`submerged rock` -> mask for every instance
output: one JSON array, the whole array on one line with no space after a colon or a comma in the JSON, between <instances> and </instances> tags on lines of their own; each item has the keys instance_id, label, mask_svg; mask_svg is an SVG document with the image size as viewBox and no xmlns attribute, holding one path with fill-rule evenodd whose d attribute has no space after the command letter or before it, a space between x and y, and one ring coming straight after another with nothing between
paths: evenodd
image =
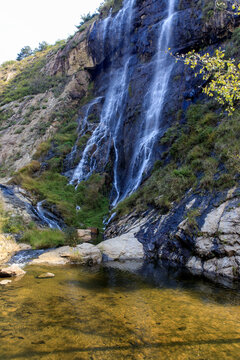
<instances>
[{"instance_id":1,"label":"submerged rock","mask_svg":"<svg viewBox=\"0 0 240 360\"><path fill-rule=\"evenodd\" d=\"M6 285L12 282L12 280L2 280L1 282L0 280L0 285Z\"/></svg>"},{"instance_id":2,"label":"submerged rock","mask_svg":"<svg viewBox=\"0 0 240 360\"><path fill-rule=\"evenodd\" d=\"M48 272L47 273L43 273L37 276L37 278L42 279L51 278L55 277L55 274Z\"/></svg>"},{"instance_id":3,"label":"submerged rock","mask_svg":"<svg viewBox=\"0 0 240 360\"><path fill-rule=\"evenodd\" d=\"M0 269L0 277L5 277L22 276L26 274L26 272L24 270L17 265L15 264L12 265L7 267L5 267Z\"/></svg>"}]
</instances>

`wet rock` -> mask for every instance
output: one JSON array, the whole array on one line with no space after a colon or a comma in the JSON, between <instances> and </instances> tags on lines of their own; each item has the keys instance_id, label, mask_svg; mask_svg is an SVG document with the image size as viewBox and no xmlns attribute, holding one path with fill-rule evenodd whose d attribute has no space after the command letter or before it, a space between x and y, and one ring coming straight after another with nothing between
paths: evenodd
<instances>
[{"instance_id":1,"label":"wet rock","mask_svg":"<svg viewBox=\"0 0 240 360\"><path fill-rule=\"evenodd\" d=\"M37 278L42 279L51 278L55 277L55 274L48 272L47 273L43 273L37 276Z\"/></svg>"},{"instance_id":2,"label":"wet rock","mask_svg":"<svg viewBox=\"0 0 240 360\"><path fill-rule=\"evenodd\" d=\"M12 282L12 280L3 280L1 281L0 282L1 285L6 285Z\"/></svg>"},{"instance_id":3,"label":"wet rock","mask_svg":"<svg viewBox=\"0 0 240 360\"><path fill-rule=\"evenodd\" d=\"M142 219L133 231L134 218L138 217L135 212L118 220L113 221L109 226L106 233L108 235L114 233L116 239L121 238L123 231L128 238L136 238L142 243L146 258L154 259L158 258L170 261L182 266L186 266L193 274L202 274L213 280L217 281L221 278L239 280L240 274L240 188L234 188L227 191L210 193L207 195L195 194L190 190L185 196L179 204L175 204L171 210L166 215L161 215L156 211L152 211L148 213L143 213L138 215L139 219ZM110 246L102 249L103 253L106 252L106 258L117 259L122 257L123 253L120 247L120 241L119 245L114 246L114 251ZM189 221L189 211L194 210L197 215ZM114 252L119 248L119 254Z\"/></svg>"},{"instance_id":4,"label":"wet rock","mask_svg":"<svg viewBox=\"0 0 240 360\"><path fill-rule=\"evenodd\" d=\"M62 256L64 253L69 251L70 247L69 246L65 246L42 254L37 258L32 260L29 264L36 265L64 265L68 263L69 262L68 259Z\"/></svg>"},{"instance_id":5,"label":"wet rock","mask_svg":"<svg viewBox=\"0 0 240 360\"><path fill-rule=\"evenodd\" d=\"M7 277L22 276L26 274L26 272L21 268L18 265L14 264L13 265L6 267L0 269L0 277Z\"/></svg>"},{"instance_id":6,"label":"wet rock","mask_svg":"<svg viewBox=\"0 0 240 360\"><path fill-rule=\"evenodd\" d=\"M194 273L199 275L202 274L203 269L202 268L202 264L201 259L198 258L194 256L192 257L188 260L188 261L186 265L186 267Z\"/></svg>"},{"instance_id":7,"label":"wet rock","mask_svg":"<svg viewBox=\"0 0 240 360\"><path fill-rule=\"evenodd\" d=\"M138 259L142 259L144 256L143 245L134 237L133 237L131 233L127 233L120 236L104 241L97 245L106 260L119 260Z\"/></svg>"}]
</instances>

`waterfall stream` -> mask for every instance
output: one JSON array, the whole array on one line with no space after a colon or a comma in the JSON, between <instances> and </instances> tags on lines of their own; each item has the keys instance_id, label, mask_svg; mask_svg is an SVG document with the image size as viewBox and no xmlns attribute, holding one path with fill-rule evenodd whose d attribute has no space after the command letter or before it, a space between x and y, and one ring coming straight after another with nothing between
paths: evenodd
<instances>
[{"instance_id":1,"label":"waterfall stream","mask_svg":"<svg viewBox=\"0 0 240 360\"><path fill-rule=\"evenodd\" d=\"M108 17L101 22L101 32L103 52L105 52L106 44L109 43L113 54L116 49L120 49L121 57L115 56L112 61L110 68L109 84L107 88L98 126L96 127L87 143L81 159L75 170L70 183L74 184L86 179L94 172L98 172L105 168L109 160L110 150L114 150L112 205L115 206L118 202L137 189L141 182L144 174L150 170L153 164L153 150L157 141L161 134L161 117L164 105L165 98L174 62L166 52L171 45L172 41L172 33L175 14L175 4L177 0L169 0L167 6L165 18L158 23L158 35L157 50L151 64L155 70L150 87L145 96L142 106L142 112L144 116L139 127L138 139L135 143L129 166L125 171L125 178L123 182L120 167L120 152L122 149L121 139L123 135L124 123L125 119L124 114L129 96L128 91L129 89L132 54L132 48L130 45L131 33L133 26L135 0L124 0L122 9L114 16L110 13ZM83 122L84 127L87 118ZM111 37L109 40L109 33Z\"/></svg>"},{"instance_id":2,"label":"waterfall stream","mask_svg":"<svg viewBox=\"0 0 240 360\"><path fill-rule=\"evenodd\" d=\"M36 212L38 216L43 222L43 223L47 224L50 228L55 229L61 230L61 227L57 218L55 215L45 208L44 208L43 204L45 203L45 200L38 202L36 208L37 211Z\"/></svg>"},{"instance_id":3,"label":"waterfall stream","mask_svg":"<svg viewBox=\"0 0 240 360\"><path fill-rule=\"evenodd\" d=\"M119 67L118 58L111 64L108 89L105 98L100 118L100 123L94 131L86 146L79 164L75 170L70 183L80 182L90 176L93 172L97 170L97 157L99 149L103 154L103 168L108 163L111 144L110 138L114 144L115 156L114 177L114 185L117 199L119 195L118 177L116 176L119 148L117 145L117 139L123 124L123 114L127 99L129 82L128 81L129 65L131 58L131 49L129 46L129 38L132 27L133 11L135 0L125 0L122 8L114 18L110 12L109 17L103 21L102 27L103 41L103 46L105 47L107 33L110 33L112 38L111 43L112 50L118 46L123 54L122 66Z\"/></svg>"},{"instance_id":4,"label":"waterfall stream","mask_svg":"<svg viewBox=\"0 0 240 360\"><path fill-rule=\"evenodd\" d=\"M154 77L150 88L145 97L145 101L143 108L147 109L141 127L141 131L138 142L135 147L128 174L128 178L126 180L126 185L121 197L116 202L125 198L129 194L135 191L141 183L144 172L148 172L152 165L153 148L161 134L161 116L163 109L165 97L168 87L169 81L174 64L174 61L166 52L171 44L173 25L173 21L176 13L174 8L175 6L176 0L169 0L167 12L167 17L159 23L159 34L157 52L154 59Z\"/></svg>"}]
</instances>

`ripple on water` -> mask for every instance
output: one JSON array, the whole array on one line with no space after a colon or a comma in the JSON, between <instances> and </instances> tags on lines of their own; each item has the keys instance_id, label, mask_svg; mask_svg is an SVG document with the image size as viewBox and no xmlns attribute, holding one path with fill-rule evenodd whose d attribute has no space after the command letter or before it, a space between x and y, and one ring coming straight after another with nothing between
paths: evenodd
<instances>
[{"instance_id":1,"label":"ripple on water","mask_svg":"<svg viewBox=\"0 0 240 360\"><path fill-rule=\"evenodd\" d=\"M236 290L229 290L202 280L190 277L176 269L137 262L115 263L99 267L85 268L75 266L47 268L47 270L55 273L55 278L47 279L36 279L40 272L46 272L46 268L29 266L27 275L19 281L1 289L0 308L1 335L0 359L44 359L48 360L83 359L157 359L232 359L239 359L240 343L240 293Z\"/></svg>"}]
</instances>

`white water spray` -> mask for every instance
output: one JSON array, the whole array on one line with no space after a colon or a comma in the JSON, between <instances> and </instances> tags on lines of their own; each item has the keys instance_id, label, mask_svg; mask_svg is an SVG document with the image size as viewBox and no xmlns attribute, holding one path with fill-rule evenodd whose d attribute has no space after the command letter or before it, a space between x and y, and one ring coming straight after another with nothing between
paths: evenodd
<instances>
[{"instance_id":1,"label":"white water spray","mask_svg":"<svg viewBox=\"0 0 240 360\"><path fill-rule=\"evenodd\" d=\"M135 0L125 0L122 8L114 18L110 13L108 18L104 20L102 25L104 41L102 46L105 46L107 31L111 34L111 46L113 51L118 46L123 54L123 66L118 67L118 58L112 62L108 88L105 98L99 124L93 133L86 146L79 164L75 170L70 183L78 183L86 179L95 171L97 171L98 161L101 157L101 167L104 168L109 160L109 156L111 147L111 141L114 145L115 154L114 177L114 185L118 197L119 191L117 177L116 175L118 158L119 158L118 151L117 140L123 124L123 114L126 103L128 92L129 65L131 57L129 42L130 34L132 25L133 11Z\"/></svg>"},{"instance_id":2,"label":"white water spray","mask_svg":"<svg viewBox=\"0 0 240 360\"><path fill-rule=\"evenodd\" d=\"M135 191L141 183L142 179L144 173L149 171L152 165L152 157L154 145L155 145L161 134L161 118L166 94L168 87L169 81L174 64L174 62L166 52L171 44L173 28L173 23L175 16L175 6L176 0L169 0L167 12L167 16L159 25L159 35L157 51L154 61L155 72L151 87L146 95L144 107L147 109L142 126L142 130L135 148L126 180L126 185L121 197L115 200L115 203L125 198L129 194Z\"/></svg>"}]
</instances>

